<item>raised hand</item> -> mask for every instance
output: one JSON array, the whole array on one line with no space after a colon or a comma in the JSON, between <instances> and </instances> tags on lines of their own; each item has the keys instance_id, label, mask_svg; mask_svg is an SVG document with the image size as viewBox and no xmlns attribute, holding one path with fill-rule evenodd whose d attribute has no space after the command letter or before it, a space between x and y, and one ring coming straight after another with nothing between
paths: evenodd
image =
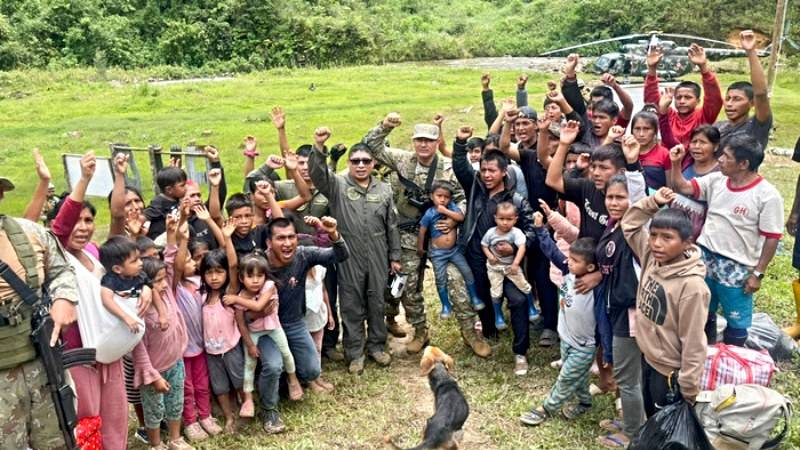
<instances>
[{"instance_id":1,"label":"raised hand","mask_svg":"<svg viewBox=\"0 0 800 450\"><path fill-rule=\"evenodd\" d=\"M640 150L640 144L632 135L628 135L623 138L622 144L622 148L626 161L630 164L632 164L639 160Z\"/></svg>"},{"instance_id":2,"label":"raised hand","mask_svg":"<svg viewBox=\"0 0 800 450\"><path fill-rule=\"evenodd\" d=\"M694 42L688 49L688 55L690 62L696 65L701 68L707 64L707 56L704 48Z\"/></svg>"},{"instance_id":3,"label":"raised hand","mask_svg":"<svg viewBox=\"0 0 800 450\"><path fill-rule=\"evenodd\" d=\"M43 157L40 152L38 148L34 148L33 153L36 170L37 175L41 181L47 181L51 180L51 174L49 169L45 162ZM83 167L82 172L83 174Z\"/></svg>"},{"instance_id":4,"label":"raised hand","mask_svg":"<svg viewBox=\"0 0 800 450\"><path fill-rule=\"evenodd\" d=\"M504 110L503 113L503 118L505 122L512 123L516 121L519 117L519 110L515 108L510 108L512 109Z\"/></svg>"},{"instance_id":5,"label":"raised hand","mask_svg":"<svg viewBox=\"0 0 800 450\"><path fill-rule=\"evenodd\" d=\"M401 125L401 118L399 114L395 112L390 112L383 120L383 128L393 129Z\"/></svg>"},{"instance_id":6,"label":"raised hand","mask_svg":"<svg viewBox=\"0 0 800 450\"><path fill-rule=\"evenodd\" d=\"M541 199L539 199L539 205L542 210L546 216L549 216L552 212L552 210L547 202Z\"/></svg>"},{"instance_id":7,"label":"raised hand","mask_svg":"<svg viewBox=\"0 0 800 450\"><path fill-rule=\"evenodd\" d=\"M96 158L95 153L92 149L85 154L81 158L80 162L81 172L81 177L85 180L91 180L96 170Z\"/></svg>"},{"instance_id":8,"label":"raised hand","mask_svg":"<svg viewBox=\"0 0 800 450\"><path fill-rule=\"evenodd\" d=\"M601 78L602 82L606 85L610 87L614 87L618 84L615 78L612 74L606 73L604 73Z\"/></svg>"},{"instance_id":9,"label":"raised hand","mask_svg":"<svg viewBox=\"0 0 800 450\"><path fill-rule=\"evenodd\" d=\"M436 113L433 118L432 120L433 124L439 127L441 127L445 119L445 117L440 113Z\"/></svg>"},{"instance_id":10,"label":"raised hand","mask_svg":"<svg viewBox=\"0 0 800 450\"><path fill-rule=\"evenodd\" d=\"M193 210L195 214L196 217L200 220L206 222L210 220L211 219L210 214L206 207L205 206L201 204L194 207Z\"/></svg>"},{"instance_id":11,"label":"raised hand","mask_svg":"<svg viewBox=\"0 0 800 450\"><path fill-rule=\"evenodd\" d=\"M267 167L272 168L270 169L276 170L281 168L284 167L284 160L280 156L274 155L270 155L267 159L266 163Z\"/></svg>"},{"instance_id":12,"label":"raised hand","mask_svg":"<svg viewBox=\"0 0 800 450\"><path fill-rule=\"evenodd\" d=\"M169 164L168 162L169 167L181 168L182 162L180 156L170 156Z\"/></svg>"},{"instance_id":13,"label":"raised hand","mask_svg":"<svg viewBox=\"0 0 800 450\"><path fill-rule=\"evenodd\" d=\"M740 33L740 45L742 49L748 52L754 50L756 46L756 39L755 35L752 30L745 30Z\"/></svg>"},{"instance_id":14,"label":"raised hand","mask_svg":"<svg viewBox=\"0 0 800 450\"><path fill-rule=\"evenodd\" d=\"M244 154L246 157L253 158L259 155L257 148L257 141L255 137L251 135L247 135L243 140L245 148Z\"/></svg>"},{"instance_id":15,"label":"raised hand","mask_svg":"<svg viewBox=\"0 0 800 450\"><path fill-rule=\"evenodd\" d=\"M490 86L491 78L491 74L489 73L484 73L481 77L481 81L482 87L484 90L488 90Z\"/></svg>"},{"instance_id":16,"label":"raised hand","mask_svg":"<svg viewBox=\"0 0 800 450\"><path fill-rule=\"evenodd\" d=\"M654 199L657 205L661 206L669 204L675 199L676 195L670 188L666 187L661 187L654 195Z\"/></svg>"},{"instance_id":17,"label":"raised hand","mask_svg":"<svg viewBox=\"0 0 800 450\"><path fill-rule=\"evenodd\" d=\"M235 232L237 225L234 219L227 218L223 224L222 231L225 238L230 239Z\"/></svg>"},{"instance_id":18,"label":"raised hand","mask_svg":"<svg viewBox=\"0 0 800 450\"><path fill-rule=\"evenodd\" d=\"M501 112L503 113L506 111L511 110L516 108L516 103L514 98L509 97L502 100L501 101Z\"/></svg>"},{"instance_id":19,"label":"raised hand","mask_svg":"<svg viewBox=\"0 0 800 450\"><path fill-rule=\"evenodd\" d=\"M210 170L207 174L208 180L210 185L216 187L220 186L222 178L222 173L221 169L216 168Z\"/></svg>"},{"instance_id":20,"label":"raised hand","mask_svg":"<svg viewBox=\"0 0 800 450\"><path fill-rule=\"evenodd\" d=\"M472 137L473 133L473 127L467 126L463 126L458 129L456 136L456 140L463 141L465 141Z\"/></svg>"},{"instance_id":21,"label":"raised hand","mask_svg":"<svg viewBox=\"0 0 800 450\"><path fill-rule=\"evenodd\" d=\"M256 191L267 199L269 199L274 196L274 189L272 185L266 181L262 180L257 182L256 183Z\"/></svg>"},{"instance_id":22,"label":"raised hand","mask_svg":"<svg viewBox=\"0 0 800 450\"><path fill-rule=\"evenodd\" d=\"M661 61L663 57L663 51L660 46L654 46L650 47L647 54L646 62L649 68L655 69Z\"/></svg>"},{"instance_id":23,"label":"raised hand","mask_svg":"<svg viewBox=\"0 0 800 450\"><path fill-rule=\"evenodd\" d=\"M686 155L686 150L683 145L679 144L670 149L669 155L671 162L676 163L681 163Z\"/></svg>"},{"instance_id":24,"label":"raised hand","mask_svg":"<svg viewBox=\"0 0 800 450\"><path fill-rule=\"evenodd\" d=\"M173 234L177 231L179 220L180 220L178 216L174 214L167 214L166 219L166 230L168 234Z\"/></svg>"},{"instance_id":25,"label":"raised hand","mask_svg":"<svg viewBox=\"0 0 800 450\"><path fill-rule=\"evenodd\" d=\"M579 62L580 58L576 52L567 56L566 62L563 68L564 74L569 78L574 78L576 75L577 66Z\"/></svg>"},{"instance_id":26,"label":"raised hand","mask_svg":"<svg viewBox=\"0 0 800 450\"><path fill-rule=\"evenodd\" d=\"M125 176L127 173L129 162L129 155L122 153L118 153L114 158L113 165L116 175Z\"/></svg>"},{"instance_id":27,"label":"raised hand","mask_svg":"<svg viewBox=\"0 0 800 450\"><path fill-rule=\"evenodd\" d=\"M663 91L659 99L658 109L659 113L663 115L667 114L672 103L674 98L675 91L675 87L666 87Z\"/></svg>"},{"instance_id":28,"label":"raised hand","mask_svg":"<svg viewBox=\"0 0 800 450\"><path fill-rule=\"evenodd\" d=\"M178 233L177 234L179 238L187 242L189 241L190 235L189 227L188 222L183 222L179 225L178 229Z\"/></svg>"},{"instance_id":29,"label":"raised hand","mask_svg":"<svg viewBox=\"0 0 800 450\"><path fill-rule=\"evenodd\" d=\"M520 90L525 90L528 79L528 75L526 74L522 74L518 77L517 82L517 88Z\"/></svg>"},{"instance_id":30,"label":"raised hand","mask_svg":"<svg viewBox=\"0 0 800 450\"><path fill-rule=\"evenodd\" d=\"M534 227L539 228L541 228L544 224L544 217L542 213L537 211L538 212L534 212L533 216L534 220Z\"/></svg>"},{"instance_id":31,"label":"raised hand","mask_svg":"<svg viewBox=\"0 0 800 450\"><path fill-rule=\"evenodd\" d=\"M606 141L613 141L619 138L624 135L625 131L626 130L622 127L618 125L613 125L609 130L608 134L606 138Z\"/></svg>"},{"instance_id":32,"label":"raised hand","mask_svg":"<svg viewBox=\"0 0 800 450\"><path fill-rule=\"evenodd\" d=\"M276 106L272 108L271 115L271 119L273 124L275 128L279 130L285 128L285 114L280 106Z\"/></svg>"},{"instance_id":33,"label":"raised hand","mask_svg":"<svg viewBox=\"0 0 800 450\"><path fill-rule=\"evenodd\" d=\"M216 148L212 146L205 146L203 150L207 157L210 162L218 162L220 161L219 150Z\"/></svg>"},{"instance_id":34,"label":"raised hand","mask_svg":"<svg viewBox=\"0 0 800 450\"><path fill-rule=\"evenodd\" d=\"M296 170L298 163L297 155L293 152L287 151L284 156L284 167L288 170Z\"/></svg>"},{"instance_id":35,"label":"raised hand","mask_svg":"<svg viewBox=\"0 0 800 450\"><path fill-rule=\"evenodd\" d=\"M547 117L543 116L538 118L537 119L537 129L540 131L545 131L549 129L551 122Z\"/></svg>"},{"instance_id":36,"label":"raised hand","mask_svg":"<svg viewBox=\"0 0 800 450\"><path fill-rule=\"evenodd\" d=\"M563 95L560 91L556 90L552 90L547 93L548 98L552 101L560 105L561 104L566 101Z\"/></svg>"},{"instance_id":37,"label":"raised hand","mask_svg":"<svg viewBox=\"0 0 800 450\"><path fill-rule=\"evenodd\" d=\"M320 229L321 227L321 220L314 216L309 216L311 215L304 217L304 220L305 224L316 229Z\"/></svg>"},{"instance_id":38,"label":"raised hand","mask_svg":"<svg viewBox=\"0 0 800 450\"><path fill-rule=\"evenodd\" d=\"M139 210L135 209L128 212L126 219L125 229L131 237L137 237L146 234L146 231L143 230L143 225L146 219L141 215Z\"/></svg>"},{"instance_id":39,"label":"raised hand","mask_svg":"<svg viewBox=\"0 0 800 450\"><path fill-rule=\"evenodd\" d=\"M590 165L591 159L591 155L588 153L581 153L576 161L575 168L581 171L587 170ZM562 132L563 134L563 129Z\"/></svg>"},{"instance_id":40,"label":"raised hand","mask_svg":"<svg viewBox=\"0 0 800 450\"><path fill-rule=\"evenodd\" d=\"M547 85L548 91L552 91L557 89L557 85L556 81L552 80L551 80L547 82Z\"/></svg>"},{"instance_id":41,"label":"raised hand","mask_svg":"<svg viewBox=\"0 0 800 450\"><path fill-rule=\"evenodd\" d=\"M337 234L337 221L333 217L325 216L320 219L320 225L322 230L330 235Z\"/></svg>"},{"instance_id":42,"label":"raised hand","mask_svg":"<svg viewBox=\"0 0 800 450\"><path fill-rule=\"evenodd\" d=\"M318 147L323 148L327 140L331 137L332 133L330 129L326 127L317 127L314 132L314 140Z\"/></svg>"},{"instance_id":43,"label":"raised hand","mask_svg":"<svg viewBox=\"0 0 800 450\"><path fill-rule=\"evenodd\" d=\"M571 120L562 125L560 132L560 143L569 145L573 143L577 137L580 127L579 122Z\"/></svg>"},{"instance_id":44,"label":"raised hand","mask_svg":"<svg viewBox=\"0 0 800 450\"><path fill-rule=\"evenodd\" d=\"M340 143L332 146L330 153L330 157L333 161L337 161L346 153L348 149L346 145Z\"/></svg>"}]
</instances>

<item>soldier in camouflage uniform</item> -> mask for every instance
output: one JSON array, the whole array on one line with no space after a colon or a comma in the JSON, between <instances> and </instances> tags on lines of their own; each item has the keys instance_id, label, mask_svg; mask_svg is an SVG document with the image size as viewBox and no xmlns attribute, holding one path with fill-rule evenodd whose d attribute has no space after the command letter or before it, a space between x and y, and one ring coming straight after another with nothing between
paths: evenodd
<instances>
[{"instance_id":1,"label":"soldier in camouflage uniform","mask_svg":"<svg viewBox=\"0 0 800 450\"><path fill-rule=\"evenodd\" d=\"M399 301L387 294L387 322L390 330L396 327L395 317L398 313L401 300L405 310L406 320L415 330L414 339L407 345L407 350L412 353L418 352L430 341L424 307L424 299L421 293L416 289L420 259L416 254L419 220L425 211L410 204L406 194L406 188L399 178L398 173L421 188L425 188L430 167L435 161L435 181L446 181L456 188L452 200L464 211L466 205L464 193L453 172L450 158L435 155L440 132L435 125L421 124L415 127L413 138L414 152L384 146L386 138L400 123L400 116L391 112L382 122L368 132L363 140L371 149L377 161L392 171L386 179L393 187L398 216L402 253L401 260L403 271L408 274L407 287ZM473 310L462 278L456 267L449 263L447 270L450 299L465 342L477 355L485 357L490 355L491 349L482 336L475 331L477 316ZM450 218L437 222L437 227L454 228L455 224ZM426 192L426 199L431 194Z\"/></svg>"},{"instance_id":2,"label":"soldier in camouflage uniform","mask_svg":"<svg viewBox=\"0 0 800 450\"><path fill-rule=\"evenodd\" d=\"M384 293L390 269L395 272L400 271L400 240L397 230L397 219L390 185L371 175L374 165L374 159L366 145L357 144L351 148L349 156L349 174L339 176L326 166L327 154L318 148L313 150L309 160L310 175L316 187L328 198L331 214L338 222L340 233L347 242L352 257L338 265L341 318L344 330L343 341L345 356L350 362L349 370L352 374L363 371L365 345L368 355L381 365L388 365L391 359L385 348L387 332L384 320L385 310ZM368 323L364 342L364 322ZM327 129L319 129L316 134L324 133Z\"/></svg>"},{"instance_id":3,"label":"soldier in camouflage uniform","mask_svg":"<svg viewBox=\"0 0 800 450\"><path fill-rule=\"evenodd\" d=\"M64 448L65 444L48 388L44 367L38 359L30 339L31 323L31 308L27 306L5 280L0 277L0 449L49 449ZM50 313L54 323L54 330L51 344L55 344L61 329L74 322L76 318L75 307L78 297L75 275L65 258L57 239L39 225L23 219L14 219L0 215L0 257L19 278L25 281L38 293L47 288L53 298ZM0 199L9 191L14 190L14 186L7 178L0 178Z\"/></svg>"}]
</instances>

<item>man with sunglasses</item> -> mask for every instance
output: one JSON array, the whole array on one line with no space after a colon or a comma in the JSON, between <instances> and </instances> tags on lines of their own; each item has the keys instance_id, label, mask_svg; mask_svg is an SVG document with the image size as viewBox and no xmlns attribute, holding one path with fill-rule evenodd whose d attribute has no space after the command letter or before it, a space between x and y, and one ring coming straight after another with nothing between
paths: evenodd
<instances>
[{"instance_id":1,"label":"man with sunglasses","mask_svg":"<svg viewBox=\"0 0 800 450\"><path fill-rule=\"evenodd\" d=\"M391 363L391 358L385 350L387 332L384 320L385 311L384 292L387 283L389 271L400 272L400 239L397 228L397 219L391 186L372 176L375 162L368 146L364 144L357 144L350 148L348 163L349 171L346 175L337 175L326 163L328 154L324 147L318 146L313 149L309 158L309 175L315 186L328 199L331 215L338 221L340 233L348 243L351 257L337 266L338 275L340 310L344 332L343 345L345 356L349 361L349 372L356 373L363 371L365 345L368 355L380 365L385 366ZM364 322L368 325L365 333Z\"/></svg>"},{"instance_id":2,"label":"man with sunglasses","mask_svg":"<svg viewBox=\"0 0 800 450\"><path fill-rule=\"evenodd\" d=\"M370 130L361 142L368 145L377 162L392 171L386 179L390 182L394 192L394 202L397 206L400 233L402 271L408 275L406 287L400 300L387 295L387 326L394 336L401 337L405 335L395 322L401 300L405 311L406 320L414 329L414 339L406 345L408 353L417 353L428 343L429 337L424 308L424 299L418 287L421 260L417 253L419 221L430 205L430 188L434 181L445 181L454 187L453 200L462 211L466 210L465 194L453 173L451 159L436 155L440 137L438 126L431 124L416 124L412 138L413 151L387 147L385 143L388 136L402 122L398 113L389 113L378 125ZM488 357L492 349L475 329L477 315L473 310L462 276L451 263L447 269L450 300L465 343L479 356ZM449 218L437 220L436 228L445 233L455 230L456 222Z\"/></svg>"}]
</instances>

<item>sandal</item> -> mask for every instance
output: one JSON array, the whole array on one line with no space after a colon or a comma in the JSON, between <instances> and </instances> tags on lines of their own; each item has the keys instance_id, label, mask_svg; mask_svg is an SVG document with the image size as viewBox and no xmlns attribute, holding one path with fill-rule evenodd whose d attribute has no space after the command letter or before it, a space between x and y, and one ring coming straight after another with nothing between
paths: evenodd
<instances>
[{"instance_id":1,"label":"sandal","mask_svg":"<svg viewBox=\"0 0 800 450\"><path fill-rule=\"evenodd\" d=\"M621 433L623 429L623 424L618 419L615 418L611 419L606 419L602 420L599 424L600 428L611 433Z\"/></svg>"},{"instance_id":2,"label":"sandal","mask_svg":"<svg viewBox=\"0 0 800 450\"><path fill-rule=\"evenodd\" d=\"M543 406L536 408L534 408L520 416L520 421L525 425L536 426L542 423L546 420L552 416Z\"/></svg>"},{"instance_id":3,"label":"sandal","mask_svg":"<svg viewBox=\"0 0 800 450\"><path fill-rule=\"evenodd\" d=\"M578 403L576 404L564 406L561 410L562 415L569 420L573 420L585 413L591 408L591 404L589 405Z\"/></svg>"},{"instance_id":4,"label":"sandal","mask_svg":"<svg viewBox=\"0 0 800 450\"><path fill-rule=\"evenodd\" d=\"M597 437L597 442L602 445L609 448L625 448L629 445L630 441L626 436L621 433L615 433Z\"/></svg>"}]
</instances>

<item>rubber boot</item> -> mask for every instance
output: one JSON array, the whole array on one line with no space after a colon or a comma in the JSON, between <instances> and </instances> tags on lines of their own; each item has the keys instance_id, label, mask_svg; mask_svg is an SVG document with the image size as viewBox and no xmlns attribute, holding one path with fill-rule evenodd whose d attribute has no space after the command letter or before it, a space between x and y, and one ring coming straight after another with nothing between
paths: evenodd
<instances>
[{"instance_id":1,"label":"rubber boot","mask_svg":"<svg viewBox=\"0 0 800 450\"><path fill-rule=\"evenodd\" d=\"M440 315L440 319L447 319L451 317L452 307L449 299L449 295L447 287L443 287L437 289L442 308Z\"/></svg>"},{"instance_id":2,"label":"rubber boot","mask_svg":"<svg viewBox=\"0 0 800 450\"><path fill-rule=\"evenodd\" d=\"M475 311L479 311L485 308L485 304L479 297L474 283L466 285L467 290L470 297L470 301L472 306Z\"/></svg>"},{"instance_id":3,"label":"rubber boot","mask_svg":"<svg viewBox=\"0 0 800 450\"><path fill-rule=\"evenodd\" d=\"M540 314L536 307L535 308L533 294L529 293L527 296L528 307L529 323L533 323L539 318Z\"/></svg>"},{"instance_id":4,"label":"rubber boot","mask_svg":"<svg viewBox=\"0 0 800 450\"><path fill-rule=\"evenodd\" d=\"M495 315L495 327L499 330L503 330L507 329L507 325L504 319L502 308L502 302L493 302L494 311Z\"/></svg>"},{"instance_id":5,"label":"rubber boot","mask_svg":"<svg viewBox=\"0 0 800 450\"><path fill-rule=\"evenodd\" d=\"M797 279L792 282L792 286L794 297L797 317L794 325L784 328L783 331L788 335L795 339L800 338L800 279Z\"/></svg>"}]
</instances>

